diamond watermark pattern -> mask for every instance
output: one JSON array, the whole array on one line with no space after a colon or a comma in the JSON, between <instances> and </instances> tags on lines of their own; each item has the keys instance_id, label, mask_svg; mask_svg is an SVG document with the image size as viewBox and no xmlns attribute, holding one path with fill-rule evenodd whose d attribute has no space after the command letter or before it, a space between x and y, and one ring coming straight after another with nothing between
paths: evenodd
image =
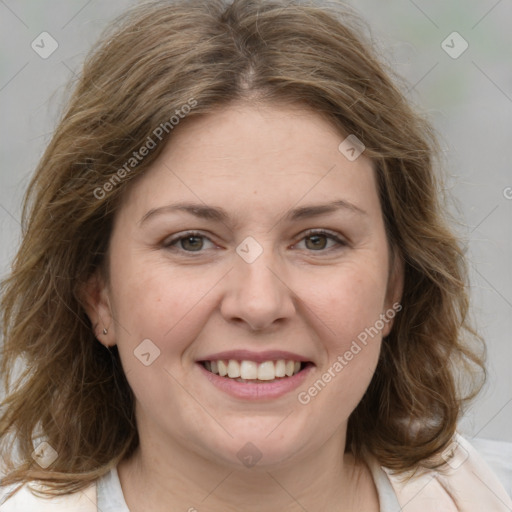
<instances>
[{"instance_id":1,"label":"diamond watermark pattern","mask_svg":"<svg viewBox=\"0 0 512 512\"><path fill-rule=\"evenodd\" d=\"M457 32L453 31L441 44L442 49L453 59L457 59L466 51L469 46L468 42Z\"/></svg>"},{"instance_id":2,"label":"diamond watermark pattern","mask_svg":"<svg viewBox=\"0 0 512 512\"><path fill-rule=\"evenodd\" d=\"M57 41L47 32L42 32L32 41L31 46L34 51L43 59L49 58L57 49L59 45Z\"/></svg>"},{"instance_id":3,"label":"diamond watermark pattern","mask_svg":"<svg viewBox=\"0 0 512 512\"><path fill-rule=\"evenodd\" d=\"M34 460L44 469L48 468L58 457L58 453L50 444L43 440L34 450L31 455Z\"/></svg>"},{"instance_id":4,"label":"diamond watermark pattern","mask_svg":"<svg viewBox=\"0 0 512 512\"><path fill-rule=\"evenodd\" d=\"M254 262L263 252L263 247L252 237L250 236L246 238L237 246L236 251L241 258L249 264Z\"/></svg>"},{"instance_id":5,"label":"diamond watermark pattern","mask_svg":"<svg viewBox=\"0 0 512 512\"><path fill-rule=\"evenodd\" d=\"M441 454L441 456L452 469L456 470L466 461L469 456L468 452L456 441L453 441Z\"/></svg>"},{"instance_id":6,"label":"diamond watermark pattern","mask_svg":"<svg viewBox=\"0 0 512 512\"><path fill-rule=\"evenodd\" d=\"M355 135L351 134L345 139L341 142L338 148L341 153L351 162L355 161L364 151L366 147L362 141Z\"/></svg>"},{"instance_id":7,"label":"diamond watermark pattern","mask_svg":"<svg viewBox=\"0 0 512 512\"><path fill-rule=\"evenodd\" d=\"M134 355L146 366L151 365L160 355L160 349L149 339L144 339L136 348L134 351Z\"/></svg>"},{"instance_id":8,"label":"diamond watermark pattern","mask_svg":"<svg viewBox=\"0 0 512 512\"><path fill-rule=\"evenodd\" d=\"M250 468L256 465L258 461L262 458L262 453L252 442L248 442L237 452L237 456L242 463L247 467Z\"/></svg>"}]
</instances>

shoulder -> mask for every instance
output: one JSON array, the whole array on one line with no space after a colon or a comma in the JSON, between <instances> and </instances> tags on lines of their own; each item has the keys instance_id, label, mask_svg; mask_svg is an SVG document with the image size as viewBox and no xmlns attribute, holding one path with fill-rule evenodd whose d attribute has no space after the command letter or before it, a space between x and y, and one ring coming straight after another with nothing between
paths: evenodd
<instances>
[{"instance_id":1,"label":"shoulder","mask_svg":"<svg viewBox=\"0 0 512 512\"><path fill-rule=\"evenodd\" d=\"M482 439L472 439L470 443L480 454L496 475L500 481L508 495L512 497L512 442L507 442Z\"/></svg>"},{"instance_id":2,"label":"shoulder","mask_svg":"<svg viewBox=\"0 0 512 512\"><path fill-rule=\"evenodd\" d=\"M60 510L67 512L96 512L96 483L81 491L67 495L49 498L45 498L37 496L31 492L30 488L25 484L15 495L8 499L6 499L8 495L16 486L0 487L0 512L56 512Z\"/></svg>"},{"instance_id":3,"label":"shoulder","mask_svg":"<svg viewBox=\"0 0 512 512\"><path fill-rule=\"evenodd\" d=\"M499 442L475 441L474 444L479 447L480 451L460 435L456 435L450 446L441 455L446 461L446 465L436 470L420 470L413 476L394 475L391 471L383 468L387 473L401 506L407 505L407 512L425 512L431 505L433 510L442 510L446 512L479 512L483 510L510 512L512 508L512 500L510 494L510 477L512 473L512 444Z\"/></svg>"}]
</instances>

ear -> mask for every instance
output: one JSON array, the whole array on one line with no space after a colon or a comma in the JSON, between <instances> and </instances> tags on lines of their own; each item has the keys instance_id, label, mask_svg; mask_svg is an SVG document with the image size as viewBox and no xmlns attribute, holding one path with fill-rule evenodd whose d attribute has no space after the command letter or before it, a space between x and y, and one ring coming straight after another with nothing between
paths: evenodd
<instances>
[{"instance_id":1,"label":"ear","mask_svg":"<svg viewBox=\"0 0 512 512\"><path fill-rule=\"evenodd\" d=\"M393 326L395 316L402 310L402 306L400 303L403 294L404 278L405 269L404 268L404 262L399 252L392 248L391 257L392 259L385 302L383 314L385 317L384 321L385 325L382 331L383 338L389 335Z\"/></svg>"},{"instance_id":2,"label":"ear","mask_svg":"<svg viewBox=\"0 0 512 512\"><path fill-rule=\"evenodd\" d=\"M115 328L109 296L109 289L101 272L98 268L92 276L85 282L81 289L81 297L84 308L91 322L96 337L105 347L110 347L115 345Z\"/></svg>"}]
</instances>

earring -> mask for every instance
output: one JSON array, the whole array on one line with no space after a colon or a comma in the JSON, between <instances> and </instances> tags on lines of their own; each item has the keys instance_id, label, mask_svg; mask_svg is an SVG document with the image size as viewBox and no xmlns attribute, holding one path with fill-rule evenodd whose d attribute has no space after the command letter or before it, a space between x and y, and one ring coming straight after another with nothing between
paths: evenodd
<instances>
[{"instance_id":1,"label":"earring","mask_svg":"<svg viewBox=\"0 0 512 512\"><path fill-rule=\"evenodd\" d=\"M105 335L109 332L108 331L105 327L102 332L104 336Z\"/></svg>"}]
</instances>

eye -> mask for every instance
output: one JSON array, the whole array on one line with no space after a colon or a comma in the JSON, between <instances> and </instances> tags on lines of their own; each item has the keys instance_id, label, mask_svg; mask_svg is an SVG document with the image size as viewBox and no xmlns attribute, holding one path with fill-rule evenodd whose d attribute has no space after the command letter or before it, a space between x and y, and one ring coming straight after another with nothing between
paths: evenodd
<instances>
[{"instance_id":1,"label":"eye","mask_svg":"<svg viewBox=\"0 0 512 512\"><path fill-rule=\"evenodd\" d=\"M207 240L211 242L207 237L198 232L190 231L178 237L175 237L164 241L163 245L165 248L172 249L182 250L186 252L201 252L204 246L204 240ZM179 243L180 247L174 247Z\"/></svg>"},{"instance_id":2,"label":"eye","mask_svg":"<svg viewBox=\"0 0 512 512\"><path fill-rule=\"evenodd\" d=\"M326 249L327 241L330 240L335 242L335 245L342 246L348 246L347 242L343 240L335 234L327 231L321 230L311 230L306 233L304 237L301 241L304 240L306 247L314 252L322 252ZM332 245L328 250L333 248Z\"/></svg>"},{"instance_id":3,"label":"eye","mask_svg":"<svg viewBox=\"0 0 512 512\"><path fill-rule=\"evenodd\" d=\"M168 239L163 242L163 247L167 249L181 251L189 253L200 253L204 247L205 240L213 244L209 238L197 231L190 231L181 235ZM324 230L309 230L301 240L305 242L307 249L314 252L323 252L333 249L333 247L327 248L327 242L330 240L340 247L348 246L347 242L343 240L335 234Z\"/></svg>"}]
</instances>

